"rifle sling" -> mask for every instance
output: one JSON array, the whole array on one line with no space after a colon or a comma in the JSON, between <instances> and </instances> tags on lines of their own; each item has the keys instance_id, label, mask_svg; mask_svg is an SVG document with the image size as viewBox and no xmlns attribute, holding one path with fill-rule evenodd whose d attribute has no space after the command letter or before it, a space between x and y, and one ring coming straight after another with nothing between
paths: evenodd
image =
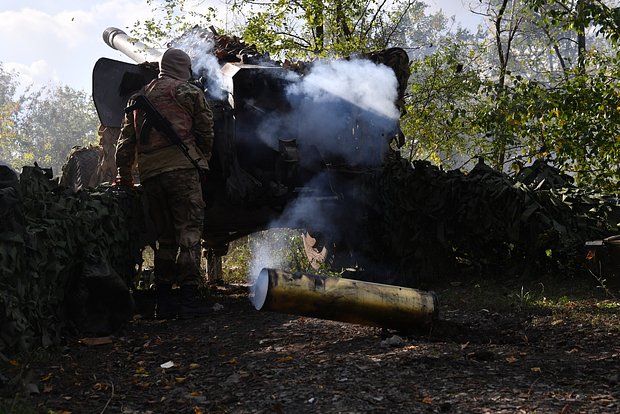
<instances>
[{"instance_id":1,"label":"rifle sling","mask_svg":"<svg viewBox=\"0 0 620 414\"><path fill-rule=\"evenodd\" d=\"M187 150L187 148L170 123L152 104L145 95L139 95L133 104L125 109L125 112L129 112L138 109L144 111L144 122L140 134L140 142L144 144L148 143L150 133L152 128L154 128L167 137L170 143L177 146L188 159L195 168L202 174L202 169L197 162L201 159L197 160L193 159ZM169 131L165 126L161 125L155 120L150 119L149 115L149 111L153 111L155 116L159 118L162 123L168 123ZM177 136L170 136L173 134Z\"/></svg>"}]
</instances>

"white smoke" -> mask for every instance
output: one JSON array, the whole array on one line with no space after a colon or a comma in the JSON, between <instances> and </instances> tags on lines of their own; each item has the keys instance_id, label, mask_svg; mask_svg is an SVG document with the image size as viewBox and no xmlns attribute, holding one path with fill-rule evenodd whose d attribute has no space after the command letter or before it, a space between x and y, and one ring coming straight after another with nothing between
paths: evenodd
<instances>
[{"instance_id":1,"label":"white smoke","mask_svg":"<svg viewBox=\"0 0 620 414\"><path fill-rule=\"evenodd\" d=\"M368 60L355 59L350 60L320 61L314 65L310 73L304 77L302 82L291 85L288 91L291 96L301 95L315 104L330 103L341 99L355 106L363 111L369 111L387 119L395 120L399 119L399 112L395 104L397 97L397 80L393 71L385 65L380 65Z\"/></svg>"},{"instance_id":2,"label":"white smoke","mask_svg":"<svg viewBox=\"0 0 620 414\"><path fill-rule=\"evenodd\" d=\"M250 240L250 248L252 252L252 258L248 270L247 279L250 286L249 293L250 300L256 307L264 299L267 293L266 280L258 280L261 270L267 268L280 268L283 262L282 253L286 251L288 244L286 237L282 237L282 234L275 234L275 238L273 232L268 231L256 234Z\"/></svg>"},{"instance_id":3,"label":"white smoke","mask_svg":"<svg viewBox=\"0 0 620 414\"><path fill-rule=\"evenodd\" d=\"M313 154L320 154L323 159L338 159L351 165L374 166L379 164L390 140L398 131L399 111L396 106L398 82L394 73L389 67L367 60L356 59L352 60L342 60L320 61L314 64L310 72L296 81L292 81L286 91L291 110L285 114L275 114L265 119L259 127L258 134L261 139L276 150L278 138L296 137L302 156L302 161L313 161L308 158Z\"/></svg>"},{"instance_id":4,"label":"white smoke","mask_svg":"<svg viewBox=\"0 0 620 414\"><path fill-rule=\"evenodd\" d=\"M263 268L276 268L280 266L282 261L277 253L283 251L287 246L286 241L282 238L266 237L264 233L262 235L258 235L251 241L252 259L248 271L249 272L248 277L249 283L253 283Z\"/></svg>"},{"instance_id":5,"label":"white smoke","mask_svg":"<svg viewBox=\"0 0 620 414\"><path fill-rule=\"evenodd\" d=\"M314 163L313 155L318 153L322 161L336 160L352 166L370 167L379 165L382 161L390 140L398 132L399 111L396 105L398 94L398 82L392 69L368 60L354 59L355 60L322 61L315 63L307 75L294 78L287 73L289 84L286 94L291 110L284 114L280 113L265 117L258 128L258 136L273 149L277 149L278 139L296 138L302 163ZM362 190L345 181L336 183L328 173L320 173L304 186L306 190L311 189L307 197L300 196L290 204L276 222L269 227L297 229L307 229L333 237L333 241L354 237L355 227L363 221L363 212L355 206L346 207L341 201L353 203L363 197ZM253 257L251 276L256 278L263 267L275 267L274 247L264 243ZM335 191L341 199L337 204L327 200L335 197Z\"/></svg>"},{"instance_id":6,"label":"white smoke","mask_svg":"<svg viewBox=\"0 0 620 414\"><path fill-rule=\"evenodd\" d=\"M190 56L192 63L192 71L195 77L202 77L206 85L205 91L210 98L221 100L226 97L227 84L225 78L220 70L220 65L217 59L212 52L215 45L213 38L204 32L202 29L194 28L172 43L173 47L178 48L186 52Z\"/></svg>"}]
</instances>

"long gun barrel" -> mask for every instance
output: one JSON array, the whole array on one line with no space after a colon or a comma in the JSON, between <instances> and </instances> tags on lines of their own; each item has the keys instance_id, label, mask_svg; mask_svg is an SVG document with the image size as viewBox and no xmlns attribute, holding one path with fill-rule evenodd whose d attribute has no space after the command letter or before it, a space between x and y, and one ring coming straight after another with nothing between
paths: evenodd
<instances>
[{"instance_id":1,"label":"long gun barrel","mask_svg":"<svg viewBox=\"0 0 620 414\"><path fill-rule=\"evenodd\" d=\"M114 27L108 27L103 33L103 39L106 44L112 48L121 52L138 64L146 62L157 62L162 54L162 52L152 48L150 48L138 41L131 41L129 36L122 30Z\"/></svg>"}]
</instances>

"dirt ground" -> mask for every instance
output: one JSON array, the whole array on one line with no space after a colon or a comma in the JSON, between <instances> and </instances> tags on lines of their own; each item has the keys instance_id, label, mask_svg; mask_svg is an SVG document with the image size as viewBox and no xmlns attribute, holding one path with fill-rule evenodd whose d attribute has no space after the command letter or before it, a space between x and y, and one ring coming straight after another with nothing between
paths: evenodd
<instances>
[{"instance_id":1,"label":"dirt ground","mask_svg":"<svg viewBox=\"0 0 620 414\"><path fill-rule=\"evenodd\" d=\"M23 387L13 399L5 394L5 408L17 412L92 413L358 413L366 412L417 413L620 413L620 302L559 294L549 300L539 291L505 290L490 308L485 301L487 287L468 282L437 289L440 302L440 320L414 334L296 316L255 311L242 288L224 287L209 296L214 308L212 316L186 321L159 321L136 318L106 344L94 345L79 337L69 338L65 347L30 362L14 361L12 375L21 370Z\"/></svg>"}]
</instances>

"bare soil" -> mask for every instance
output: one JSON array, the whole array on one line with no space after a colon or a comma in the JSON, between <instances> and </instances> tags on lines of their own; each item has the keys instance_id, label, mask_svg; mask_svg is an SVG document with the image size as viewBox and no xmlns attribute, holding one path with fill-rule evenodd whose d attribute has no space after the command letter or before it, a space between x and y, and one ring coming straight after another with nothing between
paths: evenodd
<instances>
[{"instance_id":1,"label":"bare soil","mask_svg":"<svg viewBox=\"0 0 620 414\"><path fill-rule=\"evenodd\" d=\"M208 300L215 306L211 316L190 320L161 321L136 318L105 344L93 345L78 336L69 338L65 347L31 360L12 361L9 378L21 373L21 387L15 396L3 395L6 412L104 413L364 413L368 412L445 413L620 413L620 304L592 287L577 298L571 282L564 283L566 291L557 291L554 299L545 298L544 288L520 291L517 284L490 288L472 280L436 289L440 302L440 318L433 326L406 333L317 319L256 311L248 301L245 289L228 286L212 291Z\"/></svg>"}]
</instances>

